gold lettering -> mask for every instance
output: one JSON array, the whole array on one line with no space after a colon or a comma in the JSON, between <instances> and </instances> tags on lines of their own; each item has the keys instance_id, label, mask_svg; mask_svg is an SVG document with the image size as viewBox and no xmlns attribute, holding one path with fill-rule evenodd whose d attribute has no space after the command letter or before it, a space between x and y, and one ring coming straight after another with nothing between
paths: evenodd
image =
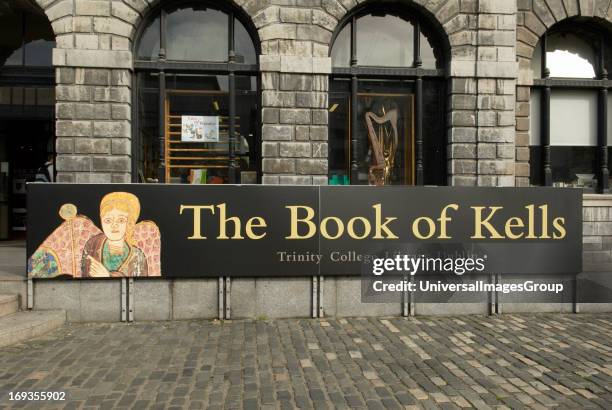
<instances>
[{"instance_id":1,"label":"gold lettering","mask_svg":"<svg viewBox=\"0 0 612 410\"><path fill-rule=\"evenodd\" d=\"M362 217L355 217L350 219L347 226L347 231L350 237L354 239L358 239L359 240L364 239L370 234L371 230L371 224L366 218ZM357 221L361 221L363 225L364 230L362 235L357 235L355 232L354 226Z\"/></svg>"},{"instance_id":2,"label":"gold lettering","mask_svg":"<svg viewBox=\"0 0 612 410\"><path fill-rule=\"evenodd\" d=\"M321 228L320 226L322 236L327 239L334 240L339 238L344 232L344 224L339 218L335 217L325 217L321 222ZM334 221L337 226L337 232L335 236L329 235L327 227L327 223L330 221Z\"/></svg>"},{"instance_id":3,"label":"gold lettering","mask_svg":"<svg viewBox=\"0 0 612 410\"><path fill-rule=\"evenodd\" d=\"M505 228L505 233L508 238L513 239L517 239L521 238L524 234L524 232L520 232L519 234L515 234L513 231L514 228L524 228L524 223L522 219L518 217L512 217L506 221Z\"/></svg>"},{"instance_id":4,"label":"gold lettering","mask_svg":"<svg viewBox=\"0 0 612 410\"><path fill-rule=\"evenodd\" d=\"M540 211L541 209L542 215L542 234L539 239L549 239L551 238L548 231L548 205L543 205L539 206Z\"/></svg>"},{"instance_id":5,"label":"gold lettering","mask_svg":"<svg viewBox=\"0 0 612 410\"><path fill-rule=\"evenodd\" d=\"M455 211L459 209L459 204L450 204L444 207L438 220L440 224L440 234L437 239L451 239L447 234L447 222L451 222L451 218L447 216L447 212L449 208L455 210Z\"/></svg>"},{"instance_id":6,"label":"gold lettering","mask_svg":"<svg viewBox=\"0 0 612 410\"><path fill-rule=\"evenodd\" d=\"M265 220L261 217L253 217L248 220L246 224L246 234L248 238L256 240L262 239L266 236L266 232L264 231L260 234L254 233L253 228L266 228L267 226Z\"/></svg>"},{"instance_id":7,"label":"gold lettering","mask_svg":"<svg viewBox=\"0 0 612 410\"><path fill-rule=\"evenodd\" d=\"M314 210L310 207L306 206L285 206L290 210L291 216L291 227L290 225L291 233L284 239L308 239L312 237L316 234L316 225L312 221L315 214ZM308 233L305 235L299 235L298 226L299 223L304 223L308 228ZM298 212L300 208L306 211L306 217L302 219L298 218Z\"/></svg>"},{"instance_id":8,"label":"gold lettering","mask_svg":"<svg viewBox=\"0 0 612 410\"><path fill-rule=\"evenodd\" d=\"M226 224L231 221L234 225L234 234L231 239L245 239L241 234L241 220L237 217L226 217L226 203L221 204L217 206L220 211L219 220L219 236L216 238L223 240L230 239L226 234Z\"/></svg>"},{"instance_id":9,"label":"gold lettering","mask_svg":"<svg viewBox=\"0 0 612 410\"><path fill-rule=\"evenodd\" d=\"M565 221L565 218L561 217L558 217L553 220L553 227L556 231L553 235L553 239L562 239L566 237Z\"/></svg>"},{"instance_id":10,"label":"gold lettering","mask_svg":"<svg viewBox=\"0 0 612 410\"><path fill-rule=\"evenodd\" d=\"M490 238L493 239L503 239L503 236L499 234L491 224L490 221L496 212L504 208L502 207L488 207L491 211L487 218L483 220L482 212L487 207L471 207L475 213L475 224L474 235L470 238L475 239L486 239L482 234L482 229L483 227L487 229L491 235Z\"/></svg>"},{"instance_id":11,"label":"gold lettering","mask_svg":"<svg viewBox=\"0 0 612 410\"><path fill-rule=\"evenodd\" d=\"M214 206L212 205L201 206L191 205L181 205L180 208L179 213L181 216L184 210L193 210L193 235L187 238L190 240L197 240L208 239L201 234L201 213L202 209L206 209L210 211L214 216Z\"/></svg>"},{"instance_id":12,"label":"gold lettering","mask_svg":"<svg viewBox=\"0 0 612 410\"><path fill-rule=\"evenodd\" d=\"M538 239L535 235L535 206L533 205L529 205L525 207L528 211L528 235L524 238L529 239Z\"/></svg>"},{"instance_id":13,"label":"gold lettering","mask_svg":"<svg viewBox=\"0 0 612 410\"><path fill-rule=\"evenodd\" d=\"M377 204L373 206L375 213L375 234L372 239L399 239L399 237L395 235L387 225L398 218L394 217L386 217L384 224L382 221L382 204ZM384 232L386 236L383 236L383 230Z\"/></svg>"},{"instance_id":14,"label":"gold lettering","mask_svg":"<svg viewBox=\"0 0 612 410\"><path fill-rule=\"evenodd\" d=\"M420 217L415 219L412 225L412 230L415 237L419 239L429 239L434 236L436 231L434 222L431 218L425 217ZM419 226L421 221L425 221L428 226L428 233L424 235L420 232Z\"/></svg>"}]
</instances>

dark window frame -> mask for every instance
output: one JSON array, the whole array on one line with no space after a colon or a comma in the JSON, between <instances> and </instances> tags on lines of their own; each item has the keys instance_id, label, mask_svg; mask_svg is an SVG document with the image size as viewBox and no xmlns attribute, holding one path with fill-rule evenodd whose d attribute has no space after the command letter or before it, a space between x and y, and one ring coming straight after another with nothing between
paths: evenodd
<instances>
[{"instance_id":1,"label":"dark window frame","mask_svg":"<svg viewBox=\"0 0 612 410\"><path fill-rule=\"evenodd\" d=\"M415 98L414 126L415 142L415 185L420 186L424 185L423 122L423 78L438 79L448 79L448 68L450 44L442 29L436 26L435 19L427 16L426 12L414 6L406 5L380 4L375 3L363 5L340 21L333 35L329 52L330 58L337 37L346 26L350 24L350 67L332 67L331 81L339 79L350 80L350 107L358 107L359 81L378 79L398 80L408 82L414 82ZM379 15L394 15L402 18L413 25L413 67L396 67L364 66L358 65L357 52L357 19L368 14ZM422 69L421 52L421 27L427 27L429 33L435 36L434 52L438 51L436 58L438 62L436 69ZM359 162L359 153L357 133L353 131L350 136L350 184L358 182ZM351 130L356 130L358 126L357 109L351 109L349 121ZM446 109L446 101L443 101L444 109Z\"/></svg>"},{"instance_id":2,"label":"dark window frame","mask_svg":"<svg viewBox=\"0 0 612 410\"><path fill-rule=\"evenodd\" d=\"M227 75L229 79L228 83L229 105L229 184L236 183L238 163L236 153L237 144L236 131L236 89L235 80L237 75L250 75L256 77L257 85L257 101L261 101L261 78L259 70L259 57L261 53L261 44L255 27L247 14L230 4L211 1L177 0L158 5L150 10L142 20L136 34L132 49L135 59L132 80L133 97L132 102L132 182L139 182L138 168L141 142L139 130L138 74L144 72L156 73L159 77L159 101L160 113L164 112L164 106L167 94L166 89L166 73L212 75ZM166 11L181 5L188 6L196 6L200 8L209 8L225 12L228 16L228 62L184 61L166 60ZM137 55L138 47L149 22L153 21L159 15L160 46L159 53L157 60L138 60ZM244 64L236 61L235 46L235 24L236 20L243 24L253 43L257 60L255 64ZM158 173L158 179L160 183L165 183L166 166L165 161L165 151L164 115L159 115L159 142L160 163ZM261 127L258 119L254 135L257 142L261 140ZM260 176L258 171L258 182Z\"/></svg>"},{"instance_id":3,"label":"dark window frame","mask_svg":"<svg viewBox=\"0 0 612 410\"><path fill-rule=\"evenodd\" d=\"M597 105L597 130L596 161L593 171L599 181L595 192L602 193L609 193L608 135L608 126L607 115L609 90L612 89L612 81L608 79L608 73L605 66L606 50L605 44L610 41L610 34L598 29L591 30L591 34L598 35L599 41L595 48L597 59L597 78L593 79L571 78L552 78L547 67L547 38L551 33L567 31L573 22L569 21L561 24L547 31L541 38L540 44L541 50L541 78L533 80L533 85L531 89L541 89L540 104L540 139L538 147L541 151L541 166L539 170L543 186L552 187L553 185L551 155L550 125L551 121L551 95L555 89L578 90L598 90Z\"/></svg>"}]
</instances>

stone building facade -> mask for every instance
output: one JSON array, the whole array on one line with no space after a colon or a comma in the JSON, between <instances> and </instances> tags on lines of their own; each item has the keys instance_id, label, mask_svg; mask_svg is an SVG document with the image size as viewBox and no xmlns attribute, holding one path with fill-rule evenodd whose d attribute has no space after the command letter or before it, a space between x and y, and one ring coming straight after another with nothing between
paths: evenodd
<instances>
[{"instance_id":1,"label":"stone building facade","mask_svg":"<svg viewBox=\"0 0 612 410\"><path fill-rule=\"evenodd\" d=\"M329 104L330 76L333 72L330 48L341 26L356 8L371 3L408 5L439 26L448 48L445 64L446 100L439 103L445 109L446 183L455 186L474 186L521 187L530 185L530 90L533 85L532 60L536 46L545 32L559 22L575 18L603 25L612 24L612 3L608 0L406 0L376 2L353 0L235 0L232 4L248 16L255 29L260 53L258 60L260 83L260 178L262 184L327 184L329 179ZM57 43L52 55L56 78L55 106L57 182L77 183L125 183L138 181L133 164L135 126L133 105L135 100L134 51L139 30L162 0L35 0L50 21ZM610 200L607 195L590 195L585 210L585 265L590 271L605 272L612 268ZM351 301L358 296L359 281L338 278L324 281L326 300L336 306L326 310L341 315L360 314L356 307L341 312L340 299ZM252 280L236 281L235 291L245 303L259 303L257 298L251 298ZM173 300L174 286L162 291L166 285L143 284L143 289L158 298ZM259 291L283 295L285 287L267 283ZM307 292L313 286L310 280L292 279ZM202 284L209 294L215 296L217 283ZM401 313L398 305L379 312L389 314ZM50 289L46 299L52 306L55 294ZM244 316L252 316L257 309L245 308ZM100 285L115 293L117 284ZM171 318L173 313L164 313L152 318ZM298 315L302 308L296 306L290 315ZM42 290L57 285L41 284ZM303 300L307 311L311 300Z\"/></svg>"},{"instance_id":2,"label":"stone building facade","mask_svg":"<svg viewBox=\"0 0 612 410\"><path fill-rule=\"evenodd\" d=\"M604 0L528 0L510 1L476 0L425 1L413 1L435 18L444 29L450 43L448 113L448 176L451 185L508 186L525 186L529 184L528 150L530 61L538 39L555 23L577 15L610 21L612 13L609 2ZM51 22L58 44L52 56L57 75L56 101L58 182L127 182L131 180L131 117L133 56L132 51L135 33L154 2L146 0L36 0ZM260 67L262 83L261 106L263 183L323 184L327 182L327 95L331 62L329 52L332 35L338 24L359 2L354 0L240 1L235 3L251 16L261 43Z\"/></svg>"},{"instance_id":3,"label":"stone building facade","mask_svg":"<svg viewBox=\"0 0 612 410\"><path fill-rule=\"evenodd\" d=\"M135 33L153 2L142 0L111 1L107 0L38 0L53 26L57 43L52 59L57 71L56 115L57 119L57 180L61 182L129 182L131 178L131 94L132 50ZM450 42L448 136L448 174L452 185L514 186L515 176L524 177L524 170L515 163L515 157L524 158L515 128L517 114L515 101L519 71L517 51L517 28L526 29L522 22L532 20L531 3L508 1L417 1L425 13L431 13L443 27ZM357 1L238 1L238 5L250 15L258 31L262 53L259 60L262 82L262 153L263 183L321 184L327 181L327 102L328 79L331 72L330 41L339 21L356 5ZM577 13L586 7L575 2Z\"/></svg>"}]
</instances>

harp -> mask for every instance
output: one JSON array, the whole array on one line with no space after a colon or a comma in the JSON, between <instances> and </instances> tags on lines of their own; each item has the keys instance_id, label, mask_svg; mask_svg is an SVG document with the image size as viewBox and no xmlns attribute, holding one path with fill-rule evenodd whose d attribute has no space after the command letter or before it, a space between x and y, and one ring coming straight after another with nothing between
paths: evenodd
<instances>
[{"instance_id":1,"label":"harp","mask_svg":"<svg viewBox=\"0 0 612 410\"><path fill-rule=\"evenodd\" d=\"M390 183L398 145L398 110L394 109L387 112L383 109L383 115L380 116L372 112L366 112L365 117L369 140L372 152L372 163L369 169L369 184L378 186L385 185ZM378 130L375 129L375 123L378 127Z\"/></svg>"}]
</instances>

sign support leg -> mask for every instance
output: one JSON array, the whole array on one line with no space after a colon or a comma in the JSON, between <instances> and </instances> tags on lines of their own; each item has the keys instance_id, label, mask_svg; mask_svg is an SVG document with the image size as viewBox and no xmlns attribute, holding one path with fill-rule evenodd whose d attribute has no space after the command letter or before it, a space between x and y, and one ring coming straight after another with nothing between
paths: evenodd
<instances>
[{"instance_id":1,"label":"sign support leg","mask_svg":"<svg viewBox=\"0 0 612 410\"><path fill-rule=\"evenodd\" d=\"M225 280L225 319L230 319L231 317L231 277L226 277Z\"/></svg>"},{"instance_id":2,"label":"sign support leg","mask_svg":"<svg viewBox=\"0 0 612 410\"><path fill-rule=\"evenodd\" d=\"M127 298L127 279L122 277L121 282L120 298L121 310L121 321L123 322L127 322L127 312L128 306L127 308L128 303Z\"/></svg>"},{"instance_id":3,"label":"sign support leg","mask_svg":"<svg viewBox=\"0 0 612 410\"><path fill-rule=\"evenodd\" d=\"M578 275L575 275L573 281L574 286L573 287L573 313L578 314L576 313L580 313L580 309L578 299L579 292L578 291L578 283L579 285Z\"/></svg>"},{"instance_id":4,"label":"sign support leg","mask_svg":"<svg viewBox=\"0 0 612 410\"><path fill-rule=\"evenodd\" d=\"M134 287L135 287L134 283L135 283L133 278L129 278L128 280L127 287L127 302L128 312L127 321L129 322L133 322L134 320Z\"/></svg>"},{"instance_id":5,"label":"sign support leg","mask_svg":"<svg viewBox=\"0 0 612 410\"><path fill-rule=\"evenodd\" d=\"M324 276L320 275L322 276L319 276L319 305L318 303L319 309L319 317L321 318L325 317L324 306Z\"/></svg>"},{"instance_id":6,"label":"sign support leg","mask_svg":"<svg viewBox=\"0 0 612 410\"><path fill-rule=\"evenodd\" d=\"M499 292L496 292L496 313L497 315L501 315L502 313L502 304L500 300L500 297ZM497 274L496 277L497 283L500 284L502 283L501 276L501 274Z\"/></svg>"},{"instance_id":7,"label":"sign support leg","mask_svg":"<svg viewBox=\"0 0 612 410\"><path fill-rule=\"evenodd\" d=\"M312 318L317 318L318 316L318 280L317 276L312 276L312 313L311 311Z\"/></svg>"},{"instance_id":8,"label":"sign support leg","mask_svg":"<svg viewBox=\"0 0 612 410\"><path fill-rule=\"evenodd\" d=\"M33 281L30 277L27 281L27 302L26 300L27 305L27 309L33 309L34 305L34 296Z\"/></svg>"},{"instance_id":9,"label":"sign support leg","mask_svg":"<svg viewBox=\"0 0 612 410\"><path fill-rule=\"evenodd\" d=\"M402 316L404 317L408 317L409 315L409 303L410 293L408 289L404 289L402 293ZM407 281L407 277L405 274L403 277L403 281L405 282Z\"/></svg>"},{"instance_id":10,"label":"sign support leg","mask_svg":"<svg viewBox=\"0 0 612 410\"><path fill-rule=\"evenodd\" d=\"M224 290L224 277L219 277L218 280L218 316L219 320L223 320L224 318L224 301L225 297Z\"/></svg>"},{"instance_id":11,"label":"sign support leg","mask_svg":"<svg viewBox=\"0 0 612 410\"><path fill-rule=\"evenodd\" d=\"M408 295L409 299L409 316L413 318L416 314L416 302L415 293L410 291ZM410 283L414 283L415 282L414 278L411 274L410 279Z\"/></svg>"},{"instance_id":12,"label":"sign support leg","mask_svg":"<svg viewBox=\"0 0 612 410\"><path fill-rule=\"evenodd\" d=\"M488 315L494 315L495 313L495 292L489 290L488 295ZM488 283L491 284L495 284L495 276L494 274L490 274L489 276L488 274Z\"/></svg>"}]
</instances>

